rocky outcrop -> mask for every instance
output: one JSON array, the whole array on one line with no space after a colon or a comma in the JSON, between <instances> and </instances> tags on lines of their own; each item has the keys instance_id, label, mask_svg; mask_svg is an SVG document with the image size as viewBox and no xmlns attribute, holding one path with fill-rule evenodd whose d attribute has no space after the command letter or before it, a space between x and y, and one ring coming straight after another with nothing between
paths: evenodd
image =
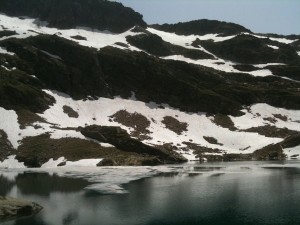
<instances>
[{"instance_id":1,"label":"rocky outcrop","mask_svg":"<svg viewBox=\"0 0 300 225\"><path fill-rule=\"evenodd\" d=\"M182 55L188 58L195 59L214 59L214 56L205 52L200 50L190 49L185 48L180 46L174 45L168 42L163 41L163 39L157 35L153 34L149 32L146 32L146 33L138 35L133 36L129 36L126 38L128 42L132 45L144 50L149 53L153 55L161 57L162 56L178 55Z\"/></svg>"},{"instance_id":2,"label":"rocky outcrop","mask_svg":"<svg viewBox=\"0 0 300 225\"><path fill-rule=\"evenodd\" d=\"M237 34L241 32L251 32L251 31L242 26L241 26L237 24L224 22L213 20L201 19L203 20L196 20L182 23L182 22L175 24L166 24L160 25L156 24L151 26L155 28L157 28L156 29L181 35L191 35L193 34L198 35L213 34L217 33L225 35L230 35Z\"/></svg>"},{"instance_id":3,"label":"rocky outcrop","mask_svg":"<svg viewBox=\"0 0 300 225\"><path fill-rule=\"evenodd\" d=\"M0 128L0 162L6 159L7 157L8 156L13 154L15 150L14 149L12 145L7 138L7 134L2 130Z\"/></svg>"},{"instance_id":4,"label":"rocky outcrop","mask_svg":"<svg viewBox=\"0 0 300 225\"><path fill-rule=\"evenodd\" d=\"M25 73L18 70L10 72L0 67L0 106L9 109L19 110L20 109L26 109L30 110L34 112L42 112L48 108L54 101L53 98L42 91L42 84L37 80L29 76ZM1 54L0 59L1 61Z\"/></svg>"},{"instance_id":5,"label":"rocky outcrop","mask_svg":"<svg viewBox=\"0 0 300 225\"><path fill-rule=\"evenodd\" d=\"M8 197L1 197L0 195L0 222L3 222L9 220L16 219L20 217L26 216L30 216L37 213L42 210L41 206L35 203L23 200L16 199Z\"/></svg>"},{"instance_id":6,"label":"rocky outcrop","mask_svg":"<svg viewBox=\"0 0 300 225\"><path fill-rule=\"evenodd\" d=\"M124 6L120 3L104 0L43 0L1 0L0 5L0 12L4 13L11 16L25 16L39 19L39 20L48 22L48 26L64 29L74 28L78 26L81 26L93 28L100 30L107 30L118 33L124 32L136 25L142 26L146 26L146 24L143 20L141 15L130 8Z\"/></svg>"},{"instance_id":7,"label":"rocky outcrop","mask_svg":"<svg viewBox=\"0 0 300 225\"><path fill-rule=\"evenodd\" d=\"M140 155L145 155L157 157L157 160L153 159L148 162L152 161L151 164L170 163L176 163L185 162L186 160L174 151L170 151L162 149L160 149L147 145L143 143L138 140L131 138L127 132L119 127L112 127L92 125L81 129L81 133L85 136L96 140L101 142L108 143L113 145L117 148L123 151L128 152L132 152L137 153Z\"/></svg>"},{"instance_id":8,"label":"rocky outcrop","mask_svg":"<svg viewBox=\"0 0 300 225\"><path fill-rule=\"evenodd\" d=\"M281 142L276 144L272 144L265 147L261 149L255 151L252 155L253 155L253 159L260 160L282 160L286 159L286 155L283 152L283 148L290 148L295 147L300 145L300 134L298 133L299 134L292 135L286 138Z\"/></svg>"},{"instance_id":9,"label":"rocky outcrop","mask_svg":"<svg viewBox=\"0 0 300 225\"><path fill-rule=\"evenodd\" d=\"M241 34L231 39L221 42L215 42L211 40L205 41L201 41L198 39L192 44L195 46L200 45L217 56L224 59L230 60L235 62L253 64L260 64L272 62L275 63L286 63L291 64L300 62L299 57L297 53L293 47L287 44L281 44L277 42L272 41L267 38L260 38L245 34ZM279 47L279 49L274 49L269 47L268 45L275 45Z\"/></svg>"}]
</instances>

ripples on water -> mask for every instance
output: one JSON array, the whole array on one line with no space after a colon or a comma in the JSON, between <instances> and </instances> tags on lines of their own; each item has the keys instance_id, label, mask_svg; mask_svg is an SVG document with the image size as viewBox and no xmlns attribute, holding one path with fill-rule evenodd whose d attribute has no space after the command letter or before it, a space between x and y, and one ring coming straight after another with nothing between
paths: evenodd
<instances>
[{"instance_id":1,"label":"ripples on water","mask_svg":"<svg viewBox=\"0 0 300 225\"><path fill-rule=\"evenodd\" d=\"M7 170L0 170L0 195L5 195L32 200L45 207L37 216L4 223L2 225L66 225L70 224L87 225L191 225L197 224L202 225L295 225L300 224L300 161L285 163L245 162L201 164L188 164L176 166L106 168L54 169L49 171L33 170L29 171Z\"/></svg>"}]
</instances>

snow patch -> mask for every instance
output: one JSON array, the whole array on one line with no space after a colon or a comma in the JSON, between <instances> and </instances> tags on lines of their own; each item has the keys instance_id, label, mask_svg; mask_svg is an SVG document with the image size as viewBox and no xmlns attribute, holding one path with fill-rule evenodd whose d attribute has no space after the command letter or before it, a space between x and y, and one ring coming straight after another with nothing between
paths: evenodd
<instances>
[{"instance_id":1,"label":"snow patch","mask_svg":"<svg viewBox=\"0 0 300 225\"><path fill-rule=\"evenodd\" d=\"M219 42L231 39L235 37L236 37L236 35L228 36L217 36L220 34L216 34L196 35L178 35L174 33L171 33L154 29L155 28L147 28L147 32L148 31L159 36L165 41L169 42L173 44L188 48L195 48L191 46L190 46L197 38L200 40L212 40L215 42Z\"/></svg>"},{"instance_id":2,"label":"snow patch","mask_svg":"<svg viewBox=\"0 0 300 225\"><path fill-rule=\"evenodd\" d=\"M238 70L233 67L233 66L237 64L230 61L226 61L221 59L206 59L196 60L184 57L185 56L179 55L171 55L173 56L161 57L163 59L170 60L174 60L181 61L194 64L203 66L215 69L221 71L231 73L241 73L250 74L250 75L263 77L268 76L272 76L273 74L270 70L266 69L264 69L248 72ZM269 64L265 64L266 67Z\"/></svg>"},{"instance_id":3,"label":"snow patch","mask_svg":"<svg viewBox=\"0 0 300 225\"><path fill-rule=\"evenodd\" d=\"M273 49L278 50L280 48L278 46L268 45L267 46Z\"/></svg>"},{"instance_id":4,"label":"snow patch","mask_svg":"<svg viewBox=\"0 0 300 225\"><path fill-rule=\"evenodd\" d=\"M241 110L246 114L242 116L236 117L230 116L236 127L240 129L247 129L252 127L256 127L268 125L272 125L281 128L286 128L291 130L300 131L300 110L289 110L281 108L277 108L266 104L256 104L247 109ZM279 115L283 117L286 117L286 121L275 117L274 115ZM272 122L267 118L271 118L273 120Z\"/></svg>"},{"instance_id":5,"label":"snow patch","mask_svg":"<svg viewBox=\"0 0 300 225\"><path fill-rule=\"evenodd\" d=\"M20 133L20 129L18 121L18 117L15 111L11 110L7 110L3 108L0 107L0 129L4 130L8 137L9 142L10 141L14 148L17 148L18 146L18 140L20 140L20 138L18 137Z\"/></svg>"},{"instance_id":6,"label":"snow patch","mask_svg":"<svg viewBox=\"0 0 300 225\"><path fill-rule=\"evenodd\" d=\"M130 50L141 51L137 48L132 46L126 41L126 36L131 35L136 35L139 33L135 33L129 30L123 33L119 34L115 34L110 32L104 31L100 31L96 29L92 29L83 27L79 27L75 29L69 29L65 30L54 28L46 27L47 24L39 21L35 19L27 18L26 17L21 19L16 17L11 17L1 14L0 13L0 18L1 24L5 27L10 30L16 31L18 34L13 35L8 37L4 37L0 38L0 41L5 39L12 38L26 38L32 36L36 36L40 34L56 35L72 41L76 42L81 45L85 46L92 47L99 49L108 46L112 46L120 48L125 48L114 44L117 42L124 43L128 45ZM78 40L71 37L76 36L78 35L86 38L86 40ZM51 57L52 56L57 57L49 53Z\"/></svg>"},{"instance_id":7,"label":"snow patch","mask_svg":"<svg viewBox=\"0 0 300 225\"><path fill-rule=\"evenodd\" d=\"M1 162L0 160L0 168L27 168L23 165L25 164L20 162L16 159L16 155L12 155L8 157L8 158Z\"/></svg>"},{"instance_id":8,"label":"snow patch","mask_svg":"<svg viewBox=\"0 0 300 225\"><path fill-rule=\"evenodd\" d=\"M300 159L300 145L292 148L287 148L283 149L285 155L286 154L288 158L289 159Z\"/></svg>"},{"instance_id":9,"label":"snow patch","mask_svg":"<svg viewBox=\"0 0 300 225\"><path fill-rule=\"evenodd\" d=\"M76 161L68 161L63 157L61 157L56 160L51 159L47 162L42 165L41 168L52 168L59 167L57 166L61 163L65 163L65 165L60 167L92 167L92 166L96 167L98 163L102 161L102 159L84 159Z\"/></svg>"},{"instance_id":10,"label":"snow patch","mask_svg":"<svg viewBox=\"0 0 300 225\"><path fill-rule=\"evenodd\" d=\"M15 53L7 51L6 48L0 47L0 54L6 54L11 55L15 55Z\"/></svg>"},{"instance_id":11,"label":"snow patch","mask_svg":"<svg viewBox=\"0 0 300 225\"><path fill-rule=\"evenodd\" d=\"M265 39L271 39L269 40L280 42L278 43L290 44L298 40L299 39L292 40L285 38L280 38L268 37L260 35L255 34L251 34L246 32L243 34L250 35L251 35L258 38Z\"/></svg>"},{"instance_id":12,"label":"snow patch","mask_svg":"<svg viewBox=\"0 0 300 225\"><path fill-rule=\"evenodd\" d=\"M276 66L287 65L283 63L267 63L265 64L253 64L253 66L260 68L264 68L268 66Z\"/></svg>"}]
</instances>

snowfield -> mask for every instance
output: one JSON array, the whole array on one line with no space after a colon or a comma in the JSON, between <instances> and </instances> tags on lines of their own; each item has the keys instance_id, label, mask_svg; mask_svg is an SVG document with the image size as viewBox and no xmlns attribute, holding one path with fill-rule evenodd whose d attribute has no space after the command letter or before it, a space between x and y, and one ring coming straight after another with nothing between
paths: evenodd
<instances>
[{"instance_id":1,"label":"snowfield","mask_svg":"<svg viewBox=\"0 0 300 225\"><path fill-rule=\"evenodd\" d=\"M119 126L130 132L135 131L132 127L127 127L111 120L110 116L121 110L125 110L130 113L138 113L143 115L151 122L148 128L150 139L142 142L152 145L160 145L164 143L170 143L182 147L188 147L182 142L187 142L213 149L219 149L224 153L249 153L268 145L280 142L284 139L267 137L254 133L239 131L245 129L267 125L273 125L280 128L286 128L300 132L300 111L275 108L266 104L257 104L243 111L245 115L238 117L230 117L236 127L240 130L234 131L216 125L206 113L187 113L164 105L164 109L160 108L154 103L149 104L132 99L123 99L117 96L113 99L101 98L97 100L82 100L76 101L67 95L56 91L44 90L44 91L55 98L56 103L43 113L39 115L49 123L36 122L32 126L28 126L24 129L20 129L16 113L11 110L0 109L1 116L0 121L0 128L7 133L9 140L16 149L24 137L31 136L35 136L47 132L51 133L51 138L56 139L67 137L74 137L84 139L88 139L79 132L74 130L62 130L62 128L78 128L76 127L95 124L105 126ZM83 160L76 162L67 162L63 157L55 161L51 160L42 166L45 167L55 167L62 162L66 162L66 166L94 166L102 160L100 159ZM165 116L171 116L179 121L187 124L187 131L178 134L166 128L162 121ZM63 106L68 106L78 113L78 118L70 118L63 110ZM179 149L178 152L189 160L197 160L192 150L184 151ZM1 167L6 167L13 161L12 165L17 165L14 161L14 157L9 159L0 164ZM299 148L285 150L289 156L300 153ZM212 137L216 139L219 144L212 144L206 141L203 137ZM276 116L280 115L286 119L276 119ZM109 144L98 143L104 146L110 147ZM272 118L276 120L269 121L265 118ZM33 128L34 125L39 125L38 129Z\"/></svg>"}]
</instances>

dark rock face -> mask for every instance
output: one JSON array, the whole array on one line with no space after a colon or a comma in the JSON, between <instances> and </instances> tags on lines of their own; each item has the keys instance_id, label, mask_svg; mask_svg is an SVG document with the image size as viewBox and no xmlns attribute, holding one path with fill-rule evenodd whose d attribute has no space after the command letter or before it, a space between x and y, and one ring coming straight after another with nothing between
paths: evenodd
<instances>
[{"instance_id":1,"label":"dark rock face","mask_svg":"<svg viewBox=\"0 0 300 225\"><path fill-rule=\"evenodd\" d=\"M0 106L9 109L16 109L14 110L23 109L29 109L34 112L41 112L45 110L53 103L54 103L54 99L50 96L45 93L41 90L42 84L37 80L29 76L25 73L21 71L16 71L10 72L0 67Z\"/></svg>"},{"instance_id":2,"label":"dark rock face","mask_svg":"<svg viewBox=\"0 0 300 225\"><path fill-rule=\"evenodd\" d=\"M48 21L48 26L65 29L74 28L78 26L82 26L99 29L100 30L107 30L118 33L124 32L136 25L142 26L146 26L146 24L143 20L141 15L130 8L124 6L120 3L103 0L25 0L1 0L0 5L0 10L1 12L11 16L26 16L39 19L42 21Z\"/></svg>"},{"instance_id":3,"label":"dark rock face","mask_svg":"<svg viewBox=\"0 0 300 225\"><path fill-rule=\"evenodd\" d=\"M153 28L164 31L169 32L173 32L180 35L192 35L190 34L203 35L208 34L217 33L225 35L230 35L237 34L241 32L248 32L250 33L251 31L242 26L233 23L221 22L220 21L203 19L204 20L196 20L188 22L182 23L157 25L159 24L152 25Z\"/></svg>"},{"instance_id":4,"label":"dark rock face","mask_svg":"<svg viewBox=\"0 0 300 225\"><path fill-rule=\"evenodd\" d=\"M253 158L257 160L284 160L286 157L284 153L283 152L282 148L280 144L271 144L273 145L269 145L259 150L256 150L253 154Z\"/></svg>"},{"instance_id":5,"label":"dark rock face","mask_svg":"<svg viewBox=\"0 0 300 225\"><path fill-rule=\"evenodd\" d=\"M2 161L6 159L7 157L8 156L13 154L15 150L14 149L12 145L8 140L7 138L7 134L2 130L0 128L0 161Z\"/></svg>"},{"instance_id":6,"label":"dark rock face","mask_svg":"<svg viewBox=\"0 0 300 225\"><path fill-rule=\"evenodd\" d=\"M128 152L134 152L140 154L144 154L152 156L156 156L161 161L165 163L171 163L182 162L187 161L178 154L174 152L163 150L150 146L146 145L139 141L130 137L127 132L119 127L111 127L92 125L93 126L88 126L82 129L81 132L84 136L97 140L101 142L108 143L113 145L119 149Z\"/></svg>"},{"instance_id":7,"label":"dark rock face","mask_svg":"<svg viewBox=\"0 0 300 225\"><path fill-rule=\"evenodd\" d=\"M214 56L211 55L200 50L188 49L180 46L174 45L168 42L163 41L163 39L157 35L148 32L148 33L138 35L134 36L129 36L126 38L129 43L134 46L138 48L142 49L151 54L157 56L181 55L182 55L188 58L195 59L214 59Z\"/></svg>"},{"instance_id":8,"label":"dark rock face","mask_svg":"<svg viewBox=\"0 0 300 225\"><path fill-rule=\"evenodd\" d=\"M250 64L271 63L269 62L278 63L287 63L291 64L300 62L299 57L297 53L294 48L286 44L282 44L275 42L279 49L273 49L266 46L275 43L269 39L265 38L259 38L249 35L242 34L230 39L222 42L204 41L196 40L193 44L195 47L199 44L205 48L219 57L236 62Z\"/></svg>"},{"instance_id":9,"label":"dark rock face","mask_svg":"<svg viewBox=\"0 0 300 225\"><path fill-rule=\"evenodd\" d=\"M276 144L272 144L265 147L261 149L257 150L253 153L253 157L254 159L263 160L282 160L286 159L286 155L283 152L283 148L290 148L295 147L300 145L300 135L298 131L298 134L292 135L286 138L281 142Z\"/></svg>"},{"instance_id":10,"label":"dark rock face","mask_svg":"<svg viewBox=\"0 0 300 225\"><path fill-rule=\"evenodd\" d=\"M31 37L25 40L9 39L1 44L9 50L15 51L22 63L18 63L17 68L24 71L29 74L35 74L38 79L44 83L47 88L67 93L76 99L82 99L89 95L107 96L108 92L99 63L96 50L94 49L83 47L74 42L64 39L54 35L40 35L35 37ZM45 51L58 57L56 58L54 58L44 53ZM57 59L59 56L61 60Z\"/></svg>"},{"instance_id":11,"label":"dark rock face","mask_svg":"<svg viewBox=\"0 0 300 225\"><path fill-rule=\"evenodd\" d=\"M0 31L0 38L8 36L11 36L17 34L15 31L3 30L4 31Z\"/></svg>"},{"instance_id":12,"label":"dark rock face","mask_svg":"<svg viewBox=\"0 0 300 225\"><path fill-rule=\"evenodd\" d=\"M38 213L42 208L42 207L35 203L17 199L6 197L1 197L0 195L0 222L3 222L9 220L15 219L19 217L28 216Z\"/></svg>"},{"instance_id":13,"label":"dark rock face","mask_svg":"<svg viewBox=\"0 0 300 225\"><path fill-rule=\"evenodd\" d=\"M271 70L273 74L279 76L283 77L287 77L295 80L300 81L300 63L298 64L290 65L272 66L267 66L266 68Z\"/></svg>"}]
</instances>

